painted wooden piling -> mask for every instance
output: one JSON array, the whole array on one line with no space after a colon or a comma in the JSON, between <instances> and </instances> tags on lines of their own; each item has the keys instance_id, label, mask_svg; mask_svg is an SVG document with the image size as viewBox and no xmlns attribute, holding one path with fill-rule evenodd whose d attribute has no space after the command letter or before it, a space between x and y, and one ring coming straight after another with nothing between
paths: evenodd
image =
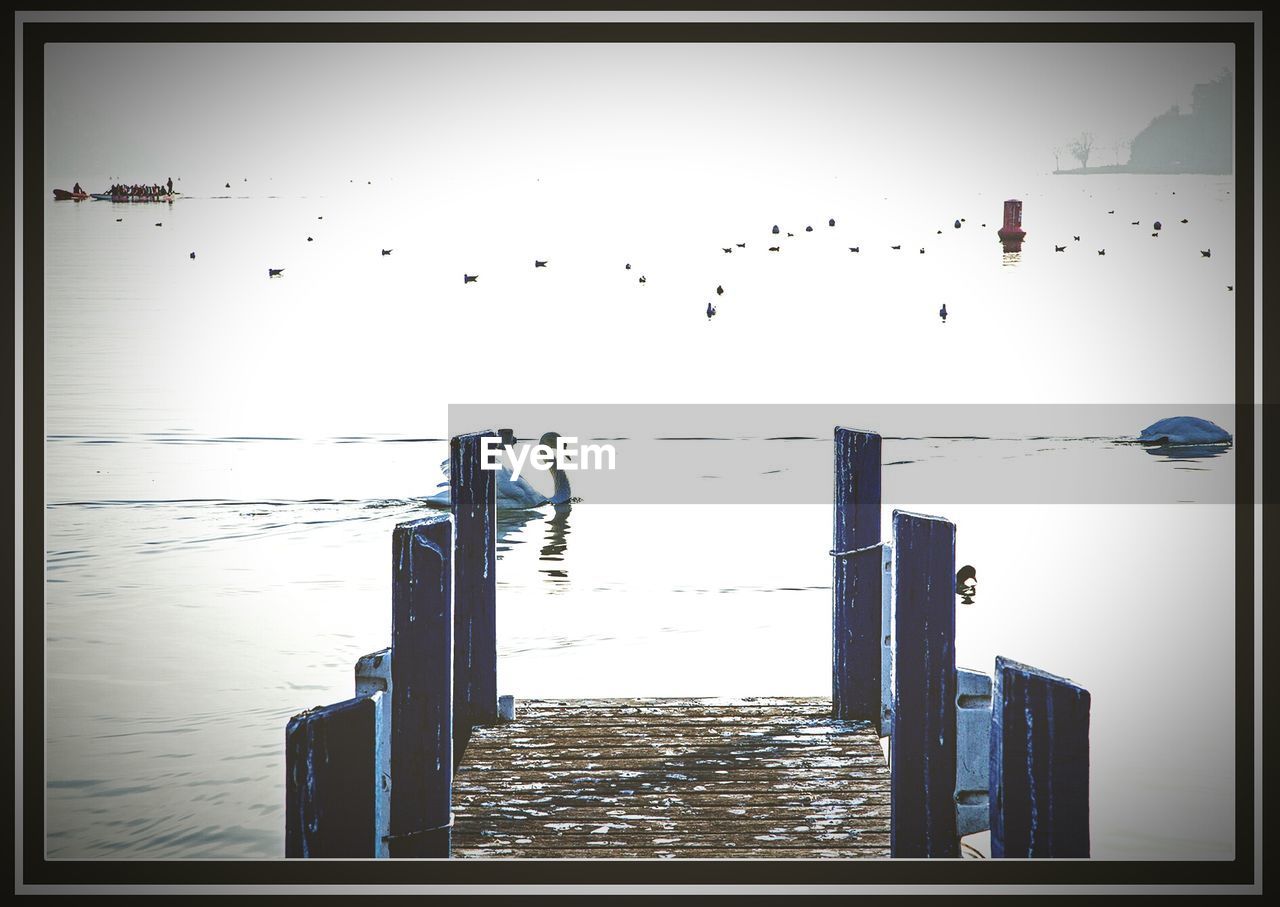
<instances>
[{"instance_id":1,"label":"painted wooden piling","mask_svg":"<svg viewBox=\"0 0 1280 907\"><path fill-rule=\"evenodd\" d=\"M836 719L873 719L879 728L884 718L881 692L882 584L885 580L881 566L881 437L875 433L838 427L835 431L835 478L833 552L832 667L832 714Z\"/></svg>"},{"instance_id":2,"label":"painted wooden piling","mask_svg":"<svg viewBox=\"0 0 1280 907\"><path fill-rule=\"evenodd\" d=\"M454 759L460 759L473 725L494 723L498 717L496 682L496 518L495 471L483 468L482 438L498 436L493 431L454 436L450 443L450 474L452 513L454 524Z\"/></svg>"},{"instance_id":3,"label":"painted wooden piling","mask_svg":"<svg viewBox=\"0 0 1280 907\"><path fill-rule=\"evenodd\" d=\"M285 856L291 858L371 858L377 855L380 820L378 799L379 713L384 704L380 692L313 709L292 717L286 728L285 750L286 754Z\"/></svg>"},{"instance_id":4,"label":"painted wooden piling","mask_svg":"<svg viewBox=\"0 0 1280 907\"><path fill-rule=\"evenodd\" d=\"M890 747L892 804L891 855L895 857L957 857L959 852L954 796L957 763L954 563L955 526L945 519L897 511L892 515L895 571L893 720Z\"/></svg>"},{"instance_id":5,"label":"painted wooden piling","mask_svg":"<svg viewBox=\"0 0 1280 907\"><path fill-rule=\"evenodd\" d=\"M452 717L452 673L451 524L447 516L437 516L396 526L393 536L393 555L391 685L391 797L389 853L391 857L447 857L449 853L453 764Z\"/></svg>"},{"instance_id":6,"label":"painted wooden piling","mask_svg":"<svg viewBox=\"0 0 1280 907\"><path fill-rule=\"evenodd\" d=\"M990 743L990 808L991 854L993 858L1069 857L1086 858L1090 855L1089 814L1089 692L1070 681L999 656L995 664L993 716Z\"/></svg>"}]
</instances>

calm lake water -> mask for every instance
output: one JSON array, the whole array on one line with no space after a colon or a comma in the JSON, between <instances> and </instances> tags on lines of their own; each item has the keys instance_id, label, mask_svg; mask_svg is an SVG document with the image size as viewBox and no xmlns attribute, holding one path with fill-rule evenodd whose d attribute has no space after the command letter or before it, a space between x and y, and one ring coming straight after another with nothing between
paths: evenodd
<instances>
[{"instance_id":1,"label":"calm lake water","mask_svg":"<svg viewBox=\"0 0 1280 907\"><path fill-rule=\"evenodd\" d=\"M425 201L397 205L375 186L340 183L312 195L209 177L172 206L50 203L46 215L47 854L52 858L270 858L283 856L283 731L292 713L350 696L355 659L389 643L391 527L422 514L447 452L446 405L457 402L1017 402L1231 403L1233 383L1231 181L1196 177L1045 179L953 191L838 189L785 210L721 209L707 224L669 224L650 207L602 237L585 214L531 204L547 186L489 186L491 198L522 192L521 219L495 222L487 195L464 207L446 183ZM957 561L978 567L977 602L957 609L958 664L989 671L997 653L1070 677L1092 691L1092 840L1097 859L1221 859L1233 856L1233 649L1234 509L1214 490L1235 456L1174 460L1048 427L1006 440L885 439L886 480L903 483L973 461L1036 463L1049 487L1072 481L1074 465L1104 456L1122 481L1167 483L1169 504L885 503L939 513L957 522ZM818 505L622 506L584 496L566 515L540 511L501 522L499 544L499 692L517 696L829 695L831 507ZM1002 198L1018 190L1032 239L1015 262L993 240ZM764 442L779 469L830 461L830 441ZM716 284L726 287L713 323L702 312ZM772 223L798 234L773 254Z\"/></svg>"}]
</instances>

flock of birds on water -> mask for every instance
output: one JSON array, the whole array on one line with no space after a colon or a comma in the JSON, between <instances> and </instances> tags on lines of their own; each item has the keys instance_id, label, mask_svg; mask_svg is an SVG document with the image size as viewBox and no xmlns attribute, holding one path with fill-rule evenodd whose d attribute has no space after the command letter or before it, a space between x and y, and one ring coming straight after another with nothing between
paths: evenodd
<instances>
[{"instance_id":1,"label":"flock of birds on water","mask_svg":"<svg viewBox=\"0 0 1280 907\"><path fill-rule=\"evenodd\" d=\"M737 249L747 249L747 242L742 242L720 247L723 254L732 254ZM714 301L708 301L705 311L708 322L717 315L718 310ZM1157 219L1152 225L1152 238L1159 238L1163 229L1163 223ZM283 277L285 268L272 268L268 267L268 278ZM480 276L464 273L463 278L464 285L477 282ZM938 313L943 324L947 320L949 313L944 302ZM548 260L535 259L533 265L535 269L548 267ZM961 229L967 218L962 217L954 220L953 229ZM782 250L781 239L778 245L768 246L768 253L778 253ZM783 233L778 224L773 224L771 235L780 237ZM1062 253L1067 251L1068 246L1054 244L1054 253ZM1199 250L1202 258L1212 258L1212 249ZM715 290L717 297L723 296L725 292L723 285L719 283ZM848 247L849 253L860 254L861 245ZM380 248L381 256L390 256L394 249ZM902 251L901 243L889 245L890 251ZM642 273L637 280L639 285L647 284L647 277ZM828 228L835 228L836 218L828 218ZM1108 253L1106 248L1097 249L1097 255L1104 256ZM1081 242L1081 235L1072 235L1072 242ZM815 232L813 226L809 225L803 230L807 233ZM795 238L795 233L785 232L786 238ZM626 262L624 270L632 270L631 262ZM1131 226L1140 226L1141 220L1133 220ZM918 253L924 255L927 249L921 245ZM1227 292L1234 291L1234 285L1226 285ZM191 251L189 259L196 259L196 251ZM1189 219L1181 218L1180 224L1189 224ZM306 242L313 242L315 237L307 236ZM1113 216L1117 211L1112 209L1106 213ZM161 227L163 222L157 222L154 226ZM944 231L938 228L937 235L941 235ZM123 218L117 218L116 222L122 222ZM316 219L323 220L323 214ZM226 189L232 185L228 181ZM982 227L986 228L987 224L983 222Z\"/></svg>"}]
</instances>

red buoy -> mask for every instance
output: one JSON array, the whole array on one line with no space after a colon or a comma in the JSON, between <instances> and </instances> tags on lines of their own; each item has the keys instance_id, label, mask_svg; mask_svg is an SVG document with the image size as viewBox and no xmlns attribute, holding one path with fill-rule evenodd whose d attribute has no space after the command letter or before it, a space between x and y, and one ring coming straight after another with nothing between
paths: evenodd
<instances>
[{"instance_id":1,"label":"red buoy","mask_svg":"<svg viewBox=\"0 0 1280 907\"><path fill-rule=\"evenodd\" d=\"M1009 199L1004 202L1004 218L1002 227L998 230L998 235L1002 242L1020 242L1025 239L1026 231L1022 229L1022 201L1015 199Z\"/></svg>"}]
</instances>

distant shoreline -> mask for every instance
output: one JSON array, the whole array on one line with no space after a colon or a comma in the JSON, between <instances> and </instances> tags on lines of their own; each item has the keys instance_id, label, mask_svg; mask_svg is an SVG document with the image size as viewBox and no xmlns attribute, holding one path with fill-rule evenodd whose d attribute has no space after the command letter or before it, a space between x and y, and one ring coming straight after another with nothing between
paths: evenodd
<instances>
[{"instance_id":1,"label":"distant shoreline","mask_svg":"<svg viewBox=\"0 0 1280 907\"><path fill-rule=\"evenodd\" d=\"M1057 169L1052 171L1052 175L1088 175L1114 173L1149 175L1201 175L1232 176L1233 172L1221 172L1206 170L1171 167L1167 169L1135 168L1126 165L1107 165L1099 167L1090 167L1070 169Z\"/></svg>"}]
</instances>

